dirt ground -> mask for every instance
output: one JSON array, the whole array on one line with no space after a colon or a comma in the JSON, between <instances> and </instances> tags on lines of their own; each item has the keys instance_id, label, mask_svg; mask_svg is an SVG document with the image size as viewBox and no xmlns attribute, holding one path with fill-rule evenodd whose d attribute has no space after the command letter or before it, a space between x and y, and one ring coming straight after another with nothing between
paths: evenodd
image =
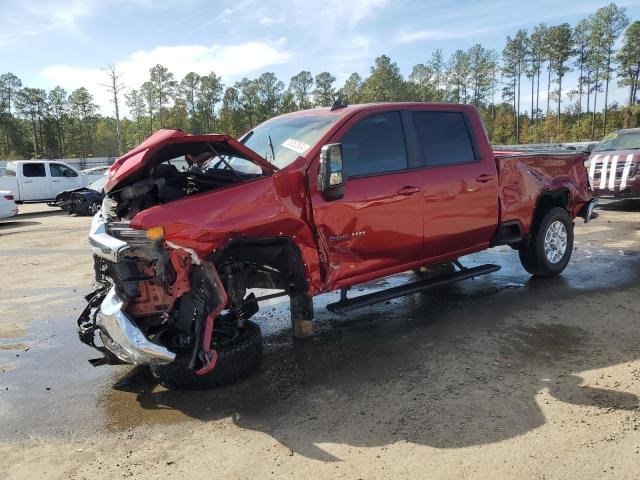
<instances>
[{"instance_id":1,"label":"dirt ground","mask_svg":"<svg viewBox=\"0 0 640 480\"><path fill-rule=\"evenodd\" d=\"M47 207L23 207L17 220L0 224L0 479L235 478L446 478L627 479L640 478L640 202L605 203L596 222L576 226L576 251L564 275L552 280L532 280L520 267L516 253L507 246L464 259L469 266L488 262L501 264L500 272L429 293L420 294L366 309L343 318L328 313L324 307L336 294L316 298L316 337L305 342L289 340L287 301L275 300L255 317L265 333L265 353L261 368L248 378L229 387L203 392L168 391L156 384L146 369L125 366L92 368L87 360L97 355L75 338L75 319L89 290L92 271L86 240L89 218L73 218ZM362 291L408 280L408 273L362 287Z\"/></svg>"}]
</instances>

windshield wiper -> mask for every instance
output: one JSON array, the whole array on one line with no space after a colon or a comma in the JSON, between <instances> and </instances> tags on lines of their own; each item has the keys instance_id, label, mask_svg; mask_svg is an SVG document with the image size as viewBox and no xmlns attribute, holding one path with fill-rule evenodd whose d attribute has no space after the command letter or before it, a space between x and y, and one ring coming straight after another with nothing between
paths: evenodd
<instances>
[{"instance_id":1,"label":"windshield wiper","mask_svg":"<svg viewBox=\"0 0 640 480\"><path fill-rule=\"evenodd\" d=\"M270 134L268 134L269 145L271 150L272 156L272 163L275 163L276 159L275 158L275 154L272 140Z\"/></svg>"},{"instance_id":2,"label":"windshield wiper","mask_svg":"<svg viewBox=\"0 0 640 480\"><path fill-rule=\"evenodd\" d=\"M210 150L219 158L221 162L223 162L226 167L235 174L238 179L243 180L244 180L234 168L228 163L224 157L217 152L211 144L207 144Z\"/></svg>"}]
</instances>

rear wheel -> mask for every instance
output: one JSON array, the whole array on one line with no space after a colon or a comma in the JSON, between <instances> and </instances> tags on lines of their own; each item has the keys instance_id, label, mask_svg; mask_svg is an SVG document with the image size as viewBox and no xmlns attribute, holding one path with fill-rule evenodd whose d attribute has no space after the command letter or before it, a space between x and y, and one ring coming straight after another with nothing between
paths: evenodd
<instances>
[{"instance_id":1,"label":"rear wheel","mask_svg":"<svg viewBox=\"0 0 640 480\"><path fill-rule=\"evenodd\" d=\"M258 365L262 355L262 337L260 327L251 321L246 321L245 326L230 333L229 328L214 329L214 338L212 344L218 355L217 361L214 369L202 376L197 375L194 370L189 369L190 355L187 351L178 354L174 362L168 365L151 366L151 371L153 375L160 384L168 388L187 389L204 389L216 387L231 383L251 373Z\"/></svg>"},{"instance_id":2,"label":"rear wheel","mask_svg":"<svg viewBox=\"0 0 640 480\"><path fill-rule=\"evenodd\" d=\"M519 255L521 263L525 270L535 276L548 278L559 275L566 267L571 257L574 239L573 224L567 211L559 206L549 210L542 218L538 225L534 226L534 231L526 245L519 249Z\"/></svg>"}]
</instances>

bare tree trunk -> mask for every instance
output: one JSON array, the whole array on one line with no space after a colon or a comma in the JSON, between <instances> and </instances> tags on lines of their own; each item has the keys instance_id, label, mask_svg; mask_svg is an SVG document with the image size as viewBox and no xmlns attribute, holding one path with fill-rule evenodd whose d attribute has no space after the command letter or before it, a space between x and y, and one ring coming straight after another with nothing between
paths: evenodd
<instances>
[{"instance_id":1,"label":"bare tree trunk","mask_svg":"<svg viewBox=\"0 0 640 480\"><path fill-rule=\"evenodd\" d=\"M551 91L550 93L551 85L551 63L549 60L548 73L548 77L547 98L547 111L546 116L548 117L550 110L550 97Z\"/></svg>"},{"instance_id":2,"label":"bare tree trunk","mask_svg":"<svg viewBox=\"0 0 640 480\"><path fill-rule=\"evenodd\" d=\"M516 138L516 145L518 142L518 133L517 118L516 93L516 89L517 81L514 75L513 94L513 101L514 119L514 123Z\"/></svg>"},{"instance_id":3,"label":"bare tree trunk","mask_svg":"<svg viewBox=\"0 0 640 480\"><path fill-rule=\"evenodd\" d=\"M535 73L536 72L532 71L531 84L531 110L530 114L531 126L534 122L534 100L535 80Z\"/></svg>"},{"instance_id":4,"label":"bare tree trunk","mask_svg":"<svg viewBox=\"0 0 640 480\"><path fill-rule=\"evenodd\" d=\"M608 53L607 59L605 87L605 95L603 115L603 135L606 134L607 128L607 118L608 96L608 92L610 76L611 50Z\"/></svg>"},{"instance_id":5,"label":"bare tree trunk","mask_svg":"<svg viewBox=\"0 0 640 480\"><path fill-rule=\"evenodd\" d=\"M582 105L583 87L583 63L581 60L580 65L580 70L578 82L578 90L579 98L577 116L577 121L578 131L580 130L581 112Z\"/></svg>"},{"instance_id":6,"label":"bare tree trunk","mask_svg":"<svg viewBox=\"0 0 640 480\"><path fill-rule=\"evenodd\" d=\"M537 71L537 78L536 101L536 110L535 133L535 138L536 142L538 142L539 136L539 99L540 85L540 81L541 65L539 65Z\"/></svg>"},{"instance_id":7,"label":"bare tree trunk","mask_svg":"<svg viewBox=\"0 0 640 480\"><path fill-rule=\"evenodd\" d=\"M597 68L595 73L594 92L594 100L592 116L592 123L591 140L595 139L595 129L596 117L597 101L598 85L598 81L599 71Z\"/></svg>"},{"instance_id":8,"label":"bare tree trunk","mask_svg":"<svg viewBox=\"0 0 640 480\"><path fill-rule=\"evenodd\" d=\"M559 138L560 134L561 114L561 103L562 81L562 76L559 76L558 79L559 91L558 95L557 112L557 132L556 134Z\"/></svg>"},{"instance_id":9,"label":"bare tree trunk","mask_svg":"<svg viewBox=\"0 0 640 480\"><path fill-rule=\"evenodd\" d=\"M37 126L35 118L31 118L33 119L31 121L33 130L34 138L34 145L35 155L37 158L38 154L38 143Z\"/></svg>"},{"instance_id":10,"label":"bare tree trunk","mask_svg":"<svg viewBox=\"0 0 640 480\"><path fill-rule=\"evenodd\" d=\"M120 118L119 111L119 93L125 86L119 82L121 75L117 74L114 64L110 64L102 70L108 75L109 83L103 86L107 87L112 96L112 102L114 103L115 113L116 130L118 147L118 154L123 153L123 141Z\"/></svg>"},{"instance_id":11,"label":"bare tree trunk","mask_svg":"<svg viewBox=\"0 0 640 480\"><path fill-rule=\"evenodd\" d=\"M589 114L590 112L590 104L591 84L591 79L590 74L587 75L586 86L587 95L586 104L587 109L586 113Z\"/></svg>"},{"instance_id":12,"label":"bare tree trunk","mask_svg":"<svg viewBox=\"0 0 640 480\"><path fill-rule=\"evenodd\" d=\"M522 72L520 67L518 67L517 91L517 101L516 124L516 144L520 144L520 108L521 86L521 76Z\"/></svg>"}]
</instances>

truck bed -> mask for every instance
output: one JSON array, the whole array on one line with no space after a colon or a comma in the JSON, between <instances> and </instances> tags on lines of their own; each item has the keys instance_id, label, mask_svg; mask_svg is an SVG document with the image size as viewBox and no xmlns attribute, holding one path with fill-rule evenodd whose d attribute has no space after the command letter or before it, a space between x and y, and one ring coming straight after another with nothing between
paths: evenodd
<instances>
[{"instance_id":1,"label":"truck bed","mask_svg":"<svg viewBox=\"0 0 640 480\"><path fill-rule=\"evenodd\" d=\"M498 190L501 223L520 221L523 235L529 234L536 206L541 193L550 191L560 195L568 195L568 208L572 217L576 216L583 205L590 199L589 194L583 187L588 181L584 162L589 154L582 152L575 153L563 152L551 153L545 152L495 151L495 158L499 181Z\"/></svg>"}]
</instances>

